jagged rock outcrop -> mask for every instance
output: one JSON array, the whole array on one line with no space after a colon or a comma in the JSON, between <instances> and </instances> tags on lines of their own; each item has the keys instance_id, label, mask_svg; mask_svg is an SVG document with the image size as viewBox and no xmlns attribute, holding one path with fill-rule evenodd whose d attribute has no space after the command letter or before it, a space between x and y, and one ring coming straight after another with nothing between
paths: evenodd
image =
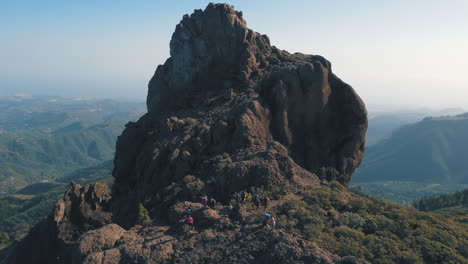
<instances>
[{"instance_id":1,"label":"jagged rock outcrop","mask_svg":"<svg viewBox=\"0 0 468 264\"><path fill-rule=\"evenodd\" d=\"M78 184L71 184L63 199L58 201L55 206L53 214L36 225L23 240L17 245L8 259L3 260L7 263L71 263L71 254L73 246L80 236L87 231L99 228L111 222L110 201L110 190L107 184L99 183L94 183L82 187Z\"/></svg>"},{"instance_id":2,"label":"jagged rock outcrop","mask_svg":"<svg viewBox=\"0 0 468 264\"><path fill-rule=\"evenodd\" d=\"M113 210L115 222L127 227L134 225L136 204L142 202L160 214L177 200L187 200L184 179L185 175L194 175L201 183L203 192L209 193L221 201L228 201L230 193L255 186L269 186L282 185L291 187L309 184L318 184L320 180L337 180L346 185L349 181L352 173L362 160L367 119L364 104L352 88L333 74L330 62L320 56L288 53L271 46L268 38L247 28L241 12L236 12L231 5L211 4L203 11L197 10L190 16L186 15L177 27L170 44L171 56L164 64L159 66L150 82L147 100L148 113L135 123L130 123L118 140L115 160L113 196L115 200Z\"/></svg>"},{"instance_id":3,"label":"jagged rock outcrop","mask_svg":"<svg viewBox=\"0 0 468 264\"><path fill-rule=\"evenodd\" d=\"M353 172L362 160L367 120L364 104L352 88L332 73L331 64L321 56L288 53L270 45L268 37L248 29L241 13L226 4L209 4L205 11L197 10L190 16L186 15L177 27L170 44L171 56L164 64L159 66L149 84L147 103L148 111L138 122L130 122L118 140L114 163L112 201L107 188L97 184L83 187L71 186L64 199L57 203L54 214L33 229L26 239L16 246L7 263L271 263L365 263L352 257L340 258L310 242L281 231L267 231L254 224L244 222L251 217L241 206L230 209L227 205L234 192L255 188L278 188L293 190L305 185L319 184L323 181L336 180L347 186ZM193 205L200 231L188 233L182 219L184 207L204 193L226 205L216 209L202 210ZM161 225L136 226L138 203L143 204Z\"/></svg>"}]
</instances>

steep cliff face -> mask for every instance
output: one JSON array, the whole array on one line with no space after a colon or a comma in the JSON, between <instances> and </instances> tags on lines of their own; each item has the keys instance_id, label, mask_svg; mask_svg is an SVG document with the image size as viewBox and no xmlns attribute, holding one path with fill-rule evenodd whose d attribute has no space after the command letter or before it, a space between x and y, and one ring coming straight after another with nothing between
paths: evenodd
<instances>
[{"instance_id":1,"label":"steep cliff face","mask_svg":"<svg viewBox=\"0 0 468 264\"><path fill-rule=\"evenodd\" d=\"M164 64L159 66L150 82L147 100L148 113L135 123L130 123L118 140L114 171L115 183L113 190L114 204L113 211L116 222L128 227L134 223L136 203L142 202L153 208L163 208L165 203L171 204L176 200L187 200L184 177L192 174L202 185L201 191L211 195L222 201L229 199L230 193L254 186L266 186L283 185L291 187L318 183L322 180L337 180L346 185L355 169L361 162L364 150L364 137L367 126L366 110L361 100L352 88L332 73L331 64L321 56L288 53L270 45L268 37L248 29L241 13L234 10L232 6L220 4L211 4L203 11L197 10L190 16L186 15L177 27L170 44L171 56ZM169 187L178 193L169 201L163 191Z\"/></svg>"}]
</instances>

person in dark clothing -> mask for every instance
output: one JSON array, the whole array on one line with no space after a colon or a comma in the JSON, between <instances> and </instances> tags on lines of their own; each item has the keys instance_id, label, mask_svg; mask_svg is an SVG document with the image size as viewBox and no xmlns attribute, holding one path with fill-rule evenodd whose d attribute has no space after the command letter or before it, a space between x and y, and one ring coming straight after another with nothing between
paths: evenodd
<instances>
[{"instance_id":1,"label":"person in dark clothing","mask_svg":"<svg viewBox=\"0 0 468 264\"><path fill-rule=\"evenodd\" d=\"M204 207L205 210L207 207L208 201L208 197L205 195L204 195L200 198L202 199L202 203Z\"/></svg>"},{"instance_id":2,"label":"person in dark clothing","mask_svg":"<svg viewBox=\"0 0 468 264\"><path fill-rule=\"evenodd\" d=\"M235 199L237 204L240 204L242 199L239 193L237 193Z\"/></svg>"},{"instance_id":3,"label":"person in dark clothing","mask_svg":"<svg viewBox=\"0 0 468 264\"><path fill-rule=\"evenodd\" d=\"M209 206L213 208L213 206L214 208L216 204L216 200L213 198L211 198L209 204Z\"/></svg>"},{"instance_id":4,"label":"person in dark clothing","mask_svg":"<svg viewBox=\"0 0 468 264\"><path fill-rule=\"evenodd\" d=\"M263 204L265 209L267 209L270 199L266 196L265 196L263 200Z\"/></svg>"},{"instance_id":5,"label":"person in dark clothing","mask_svg":"<svg viewBox=\"0 0 468 264\"><path fill-rule=\"evenodd\" d=\"M259 208L260 204L260 197L259 199L258 195L255 195L253 199L253 202L257 209Z\"/></svg>"}]
</instances>

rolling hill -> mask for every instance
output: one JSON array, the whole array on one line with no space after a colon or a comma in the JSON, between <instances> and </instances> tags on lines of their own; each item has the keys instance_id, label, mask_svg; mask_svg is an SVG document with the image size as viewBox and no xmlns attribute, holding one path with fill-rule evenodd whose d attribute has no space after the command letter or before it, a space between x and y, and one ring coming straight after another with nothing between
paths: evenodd
<instances>
[{"instance_id":1,"label":"rolling hill","mask_svg":"<svg viewBox=\"0 0 468 264\"><path fill-rule=\"evenodd\" d=\"M438 116L455 115L466 112L461 108L450 108L437 110L431 109L398 110L394 109L395 110L380 110L374 106L369 111L369 124L366 136L366 146L374 145L387 139L391 136L393 132L404 126L418 122L428 116Z\"/></svg>"},{"instance_id":2,"label":"rolling hill","mask_svg":"<svg viewBox=\"0 0 468 264\"><path fill-rule=\"evenodd\" d=\"M76 170L93 166L112 159L115 149L115 141L127 122L135 119L145 111L144 103L124 103L108 100L98 100L74 98L11 96L13 97L0 97L0 157L0 194L14 193L19 189L29 184L50 181L64 176Z\"/></svg>"},{"instance_id":3,"label":"rolling hill","mask_svg":"<svg viewBox=\"0 0 468 264\"><path fill-rule=\"evenodd\" d=\"M454 184L468 184L468 141L465 137L468 133L468 113L462 115L438 117L428 117L415 124L405 126L393 133L389 139L368 148L363 163L353 176L353 183L383 181L409 181L425 183Z\"/></svg>"}]
</instances>

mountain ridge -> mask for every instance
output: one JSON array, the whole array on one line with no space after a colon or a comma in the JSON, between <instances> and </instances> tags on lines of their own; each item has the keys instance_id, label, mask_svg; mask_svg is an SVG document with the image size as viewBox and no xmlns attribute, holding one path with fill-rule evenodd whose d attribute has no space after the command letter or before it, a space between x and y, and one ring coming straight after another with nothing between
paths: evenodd
<instances>
[{"instance_id":1,"label":"mountain ridge","mask_svg":"<svg viewBox=\"0 0 468 264\"><path fill-rule=\"evenodd\" d=\"M405 126L394 132L390 138L373 146L368 147L368 151L362 166L356 172L353 182L386 181L394 180L428 182L426 183L468 184L464 158L467 154L466 150L468 146L463 139L468 130L468 121L465 114L452 116L428 117L417 123Z\"/></svg>"},{"instance_id":2,"label":"mountain ridge","mask_svg":"<svg viewBox=\"0 0 468 264\"><path fill-rule=\"evenodd\" d=\"M123 103L110 100L89 100L72 98L50 97L32 97L0 97L0 157L0 194L14 193L20 188L28 184L56 178L80 168L91 166L112 158L114 154L116 139L123 129L126 122L136 119L144 110L144 105L135 103Z\"/></svg>"},{"instance_id":3,"label":"mountain ridge","mask_svg":"<svg viewBox=\"0 0 468 264\"><path fill-rule=\"evenodd\" d=\"M330 62L321 56L289 53L271 46L267 37L248 29L242 14L228 4L210 4L204 9L183 17L171 39L171 57L157 69L149 85L147 103L149 111L136 122L130 122L118 140L114 162L112 191L107 185L96 183L84 186L72 183L49 217L34 227L25 239L3 252L5 263L191 263L195 262L238 263L368 263L367 259L376 263L455 262L464 260L463 239L467 234L463 227L443 220L439 217L417 212L413 208L394 205L376 199L357 196L346 189L352 174L362 161L367 123L367 113L363 102L351 87L333 74ZM246 200L242 202L235 193L263 197L264 203L262 207ZM196 202L206 195L217 200L209 205ZM270 215L277 218L279 229L275 229ZM195 228L190 227L190 219L195 219ZM437 236L442 229L445 235Z\"/></svg>"}]
</instances>

